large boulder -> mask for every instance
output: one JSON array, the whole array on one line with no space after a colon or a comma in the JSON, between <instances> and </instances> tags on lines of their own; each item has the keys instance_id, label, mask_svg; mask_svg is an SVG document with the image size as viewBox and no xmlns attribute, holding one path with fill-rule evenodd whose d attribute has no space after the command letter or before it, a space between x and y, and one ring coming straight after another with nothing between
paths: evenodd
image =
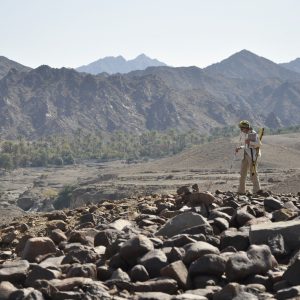
<instances>
[{"instance_id":1,"label":"large boulder","mask_svg":"<svg viewBox=\"0 0 300 300\"><path fill-rule=\"evenodd\" d=\"M251 275L260 274L264 274L268 271L273 268L275 261L274 257L272 255L269 247L265 245L253 245L249 247L247 252L240 251L231 256L226 263L226 267L225 272L226 276L229 281L240 281Z\"/></svg>"},{"instance_id":2,"label":"large boulder","mask_svg":"<svg viewBox=\"0 0 300 300\"><path fill-rule=\"evenodd\" d=\"M25 211L28 211L34 204L35 200L31 197L22 196L24 197L20 197L17 201L17 205L22 209Z\"/></svg>"},{"instance_id":3,"label":"large boulder","mask_svg":"<svg viewBox=\"0 0 300 300\"><path fill-rule=\"evenodd\" d=\"M31 262L35 262L40 255L44 255L52 253L56 253L56 248L54 243L50 238L46 237L34 237L36 238L31 238L27 240L25 247L22 254L22 258L27 260Z\"/></svg>"},{"instance_id":4,"label":"large boulder","mask_svg":"<svg viewBox=\"0 0 300 300\"><path fill-rule=\"evenodd\" d=\"M136 264L137 260L137 259L145 254L149 251L154 250L154 246L151 240L150 239L143 235L137 235L126 242L121 246L120 251L120 255L125 261L131 265L132 265Z\"/></svg>"},{"instance_id":5,"label":"large boulder","mask_svg":"<svg viewBox=\"0 0 300 300\"><path fill-rule=\"evenodd\" d=\"M220 252L218 248L206 242L198 241L199 242L189 244L184 247L186 251L184 256L183 261L186 265L190 265L192 262L206 254L219 254Z\"/></svg>"},{"instance_id":6,"label":"large boulder","mask_svg":"<svg viewBox=\"0 0 300 300\"><path fill-rule=\"evenodd\" d=\"M187 212L176 216L171 219L156 232L155 236L160 236L171 237L186 229L196 226L200 225L205 224L209 225L207 221L204 217L199 214L191 212Z\"/></svg>"},{"instance_id":7,"label":"large boulder","mask_svg":"<svg viewBox=\"0 0 300 300\"><path fill-rule=\"evenodd\" d=\"M280 235L284 237L284 242L290 250L295 250L300 248L300 241L299 237L300 227L300 220L292 220L288 221L272 223L252 225L250 228L249 237L251 244L268 244L268 240L269 240L271 236L276 236Z\"/></svg>"},{"instance_id":8,"label":"large boulder","mask_svg":"<svg viewBox=\"0 0 300 300\"><path fill-rule=\"evenodd\" d=\"M289 267L287 269L284 273L282 277L285 280L290 284L293 285L300 285L300 254L299 251L295 257L294 257L290 263Z\"/></svg>"},{"instance_id":9,"label":"large boulder","mask_svg":"<svg viewBox=\"0 0 300 300\"><path fill-rule=\"evenodd\" d=\"M0 267L0 282L3 281L8 281L12 283L16 283L20 284L24 282L26 278L27 274L29 270L29 264L27 260L20 260L16 261L7 261L3 263Z\"/></svg>"}]
</instances>

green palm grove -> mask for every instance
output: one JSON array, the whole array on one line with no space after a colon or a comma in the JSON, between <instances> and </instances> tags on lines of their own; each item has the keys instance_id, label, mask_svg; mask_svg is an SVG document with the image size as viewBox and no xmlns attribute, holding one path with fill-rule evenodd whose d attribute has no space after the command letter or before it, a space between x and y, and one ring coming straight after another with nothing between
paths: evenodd
<instances>
[{"instance_id":1,"label":"green palm grove","mask_svg":"<svg viewBox=\"0 0 300 300\"><path fill-rule=\"evenodd\" d=\"M125 160L129 162L137 160L153 158L158 158L175 154L191 146L208 142L216 138L227 136L234 136L238 134L238 130L235 125L230 127L216 128L212 129L208 135L201 135L197 132L193 130L183 133L178 132L174 130L170 130L163 132L153 131L149 131L139 134L117 131L109 135L101 132L93 133L85 133L80 129L72 136L60 136L56 135L50 136L33 141L28 141L21 137L14 141L8 140L0 140L0 169L10 170L20 167L42 167L50 165L69 165L83 160L94 159L101 161L120 159ZM268 133L284 133L288 132L299 131L299 126L279 130L279 132L271 132L267 130Z\"/></svg>"}]
</instances>

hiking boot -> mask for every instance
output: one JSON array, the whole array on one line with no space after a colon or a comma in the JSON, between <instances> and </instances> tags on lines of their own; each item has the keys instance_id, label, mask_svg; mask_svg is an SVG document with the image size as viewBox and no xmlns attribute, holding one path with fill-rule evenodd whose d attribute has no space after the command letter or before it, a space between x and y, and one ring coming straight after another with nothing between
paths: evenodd
<instances>
[{"instance_id":1,"label":"hiking boot","mask_svg":"<svg viewBox=\"0 0 300 300\"><path fill-rule=\"evenodd\" d=\"M269 191L265 191L261 189L259 190L255 193L254 194L258 196L260 196L267 197L271 195L271 192Z\"/></svg>"}]
</instances>

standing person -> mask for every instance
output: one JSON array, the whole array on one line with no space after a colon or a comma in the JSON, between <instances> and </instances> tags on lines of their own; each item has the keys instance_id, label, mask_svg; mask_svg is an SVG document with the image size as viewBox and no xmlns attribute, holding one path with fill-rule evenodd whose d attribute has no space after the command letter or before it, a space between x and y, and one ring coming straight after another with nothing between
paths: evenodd
<instances>
[{"instance_id":1,"label":"standing person","mask_svg":"<svg viewBox=\"0 0 300 300\"><path fill-rule=\"evenodd\" d=\"M241 164L240 178L238 192L239 194L243 194L247 191L245 189L247 172L250 171L250 177L253 184L253 194L257 193L260 189L260 184L258 176L256 169L256 163L257 159L260 155L260 147L261 143L257 133L251 128L249 121L243 120L239 122L239 127L242 133L244 133L244 145L236 148L236 153L243 148L244 152L243 158Z\"/></svg>"}]
</instances>

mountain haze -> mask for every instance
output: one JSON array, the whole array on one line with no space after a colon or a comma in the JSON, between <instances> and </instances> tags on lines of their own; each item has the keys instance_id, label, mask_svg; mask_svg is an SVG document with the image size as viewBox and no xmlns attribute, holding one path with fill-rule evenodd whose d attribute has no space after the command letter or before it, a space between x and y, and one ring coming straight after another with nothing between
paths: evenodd
<instances>
[{"instance_id":1,"label":"mountain haze","mask_svg":"<svg viewBox=\"0 0 300 300\"><path fill-rule=\"evenodd\" d=\"M152 59L148 57L144 54L142 54L131 60L125 60L122 56L112 57L107 57L103 58L84 66L78 67L76 70L80 72L84 72L92 74L98 74L104 72L109 74L122 73L127 73L134 70L142 70L148 67L153 66L164 66L167 65L161 62L156 59Z\"/></svg>"}]
</instances>

